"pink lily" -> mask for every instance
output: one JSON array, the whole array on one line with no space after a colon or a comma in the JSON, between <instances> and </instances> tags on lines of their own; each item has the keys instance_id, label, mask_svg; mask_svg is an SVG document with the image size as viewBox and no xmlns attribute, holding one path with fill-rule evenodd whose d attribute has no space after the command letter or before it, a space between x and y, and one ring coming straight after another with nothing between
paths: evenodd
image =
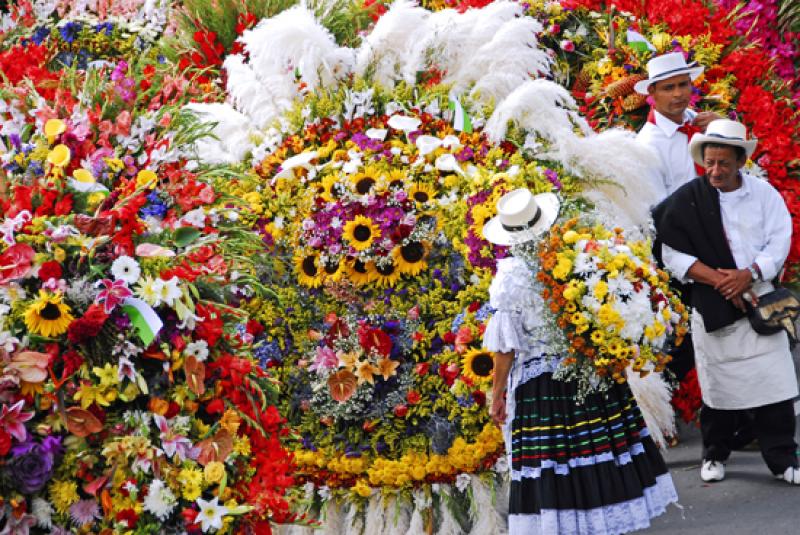
<instances>
[{"instance_id":1,"label":"pink lily","mask_svg":"<svg viewBox=\"0 0 800 535\"><path fill-rule=\"evenodd\" d=\"M109 314L127 298L132 296L133 292L127 287L127 283L123 280L118 279L112 282L110 279L103 279L98 282L98 286L102 286L105 288L98 293L97 300L98 303L103 303L105 313Z\"/></svg>"},{"instance_id":2,"label":"pink lily","mask_svg":"<svg viewBox=\"0 0 800 535\"><path fill-rule=\"evenodd\" d=\"M24 442L27 436L27 431L24 425L25 422L33 418L34 412L23 413L22 409L24 405L24 400L21 400L10 407L4 404L0 413L0 428L1 428L20 442Z\"/></svg>"},{"instance_id":3,"label":"pink lily","mask_svg":"<svg viewBox=\"0 0 800 535\"><path fill-rule=\"evenodd\" d=\"M177 455L181 462L185 461L187 458L191 459L195 458L199 452L198 448L193 447L190 439L183 436L174 434L169 428L166 418L157 414L153 415L156 424L159 429L163 450L167 457L171 458Z\"/></svg>"}]
</instances>

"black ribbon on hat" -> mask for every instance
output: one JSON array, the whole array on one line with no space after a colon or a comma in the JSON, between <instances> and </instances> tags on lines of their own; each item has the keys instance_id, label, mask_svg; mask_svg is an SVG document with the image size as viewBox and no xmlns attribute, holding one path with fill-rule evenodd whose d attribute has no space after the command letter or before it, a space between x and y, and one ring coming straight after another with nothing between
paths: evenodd
<instances>
[{"instance_id":1,"label":"black ribbon on hat","mask_svg":"<svg viewBox=\"0 0 800 535\"><path fill-rule=\"evenodd\" d=\"M541 208L537 205L536 213L532 219L523 225L513 226L506 225L501 223L503 229L508 232L518 232L530 229L538 222L541 217Z\"/></svg>"},{"instance_id":2,"label":"black ribbon on hat","mask_svg":"<svg viewBox=\"0 0 800 535\"><path fill-rule=\"evenodd\" d=\"M660 73L656 75L649 79L649 81L657 81L665 77L669 77L672 75L676 75L684 71L688 71L697 67L697 62L693 62L683 67L681 67Z\"/></svg>"}]
</instances>

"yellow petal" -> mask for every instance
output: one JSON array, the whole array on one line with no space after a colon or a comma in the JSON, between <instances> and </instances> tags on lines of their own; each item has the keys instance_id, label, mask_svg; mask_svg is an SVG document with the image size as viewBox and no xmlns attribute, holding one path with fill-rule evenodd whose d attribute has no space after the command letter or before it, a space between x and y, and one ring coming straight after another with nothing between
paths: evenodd
<instances>
[{"instance_id":1,"label":"yellow petal","mask_svg":"<svg viewBox=\"0 0 800 535\"><path fill-rule=\"evenodd\" d=\"M69 148L63 144L59 144L54 147L50 152L47 158L48 162L57 167L64 167L68 165L71 157Z\"/></svg>"},{"instance_id":2,"label":"yellow petal","mask_svg":"<svg viewBox=\"0 0 800 535\"><path fill-rule=\"evenodd\" d=\"M137 175L136 180L137 187L143 188L151 186L157 180L157 176L154 172L150 170L145 169L139 171Z\"/></svg>"},{"instance_id":3,"label":"yellow petal","mask_svg":"<svg viewBox=\"0 0 800 535\"><path fill-rule=\"evenodd\" d=\"M49 119L45 124L44 131L50 142L57 136L61 134L66 131L66 126L64 122L59 119Z\"/></svg>"},{"instance_id":4,"label":"yellow petal","mask_svg":"<svg viewBox=\"0 0 800 535\"><path fill-rule=\"evenodd\" d=\"M83 168L79 168L73 172L73 178L79 182L86 183L90 184L95 182L95 179L91 173L87 170Z\"/></svg>"}]
</instances>

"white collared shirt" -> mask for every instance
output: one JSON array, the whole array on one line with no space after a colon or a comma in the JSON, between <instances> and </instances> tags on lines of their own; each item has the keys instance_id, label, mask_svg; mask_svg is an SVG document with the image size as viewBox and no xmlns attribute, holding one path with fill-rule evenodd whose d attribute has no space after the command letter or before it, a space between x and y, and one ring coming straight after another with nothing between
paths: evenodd
<instances>
[{"instance_id":1,"label":"white collared shirt","mask_svg":"<svg viewBox=\"0 0 800 535\"><path fill-rule=\"evenodd\" d=\"M775 278L781 270L789 252L792 233L792 220L784 201L779 192L766 181L742 173L742 187L732 192L720 192L720 203L723 227L733 256L738 269L744 269L753 264L757 264L765 281ZM698 258L676 251L663 243L662 248L662 258L667 268L677 279L686 281L686 272Z\"/></svg>"},{"instance_id":2,"label":"white collared shirt","mask_svg":"<svg viewBox=\"0 0 800 535\"><path fill-rule=\"evenodd\" d=\"M688 149L688 138L686 134L676 131L681 125L676 123L654 110L655 124L648 122L643 126L637 135L638 141L654 149L658 155L658 160L652 167L652 174L650 178L659 194L659 200L664 199L685 183L697 176L693 162ZM697 114L688 108L684 113L684 123L693 121Z\"/></svg>"}]
</instances>

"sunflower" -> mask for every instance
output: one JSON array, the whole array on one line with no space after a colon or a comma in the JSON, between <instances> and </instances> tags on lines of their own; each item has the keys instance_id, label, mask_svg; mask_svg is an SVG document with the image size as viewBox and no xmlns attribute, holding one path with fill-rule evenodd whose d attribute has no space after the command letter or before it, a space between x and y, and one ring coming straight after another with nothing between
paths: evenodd
<instances>
[{"instance_id":1,"label":"sunflower","mask_svg":"<svg viewBox=\"0 0 800 535\"><path fill-rule=\"evenodd\" d=\"M380 172L378 168L373 166L366 166L363 171L355 174L350 178L356 193L360 195L366 195L373 191L374 187L380 176Z\"/></svg>"},{"instance_id":2,"label":"sunflower","mask_svg":"<svg viewBox=\"0 0 800 535\"><path fill-rule=\"evenodd\" d=\"M343 265L344 263L341 258L329 257L323 262L322 271L326 279L335 282L340 280L344 273L344 269Z\"/></svg>"},{"instance_id":3,"label":"sunflower","mask_svg":"<svg viewBox=\"0 0 800 535\"><path fill-rule=\"evenodd\" d=\"M482 237L482 233L484 225L495 215L490 208L484 204L478 204L473 207L471 214L473 222L471 228L472 232L475 236Z\"/></svg>"},{"instance_id":4,"label":"sunflower","mask_svg":"<svg viewBox=\"0 0 800 535\"><path fill-rule=\"evenodd\" d=\"M301 251L295 257L295 267L298 274L298 282L304 286L314 288L319 287L322 283L324 275L319 263L319 257L318 253L311 251Z\"/></svg>"},{"instance_id":5,"label":"sunflower","mask_svg":"<svg viewBox=\"0 0 800 535\"><path fill-rule=\"evenodd\" d=\"M412 186L409 192L409 197L413 199L418 204L424 204L433 200L436 195L436 191L434 187L428 184L421 183L417 182Z\"/></svg>"},{"instance_id":6,"label":"sunflower","mask_svg":"<svg viewBox=\"0 0 800 535\"><path fill-rule=\"evenodd\" d=\"M358 251L362 251L367 249L372 245L373 241L380 237L380 229L373 220L366 216L358 215L352 220L346 223L343 230L343 237L349 241L351 246Z\"/></svg>"},{"instance_id":7,"label":"sunflower","mask_svg":"<svg viewBox=\"0 0 800 535\"><path fill-rule=\"evenodd\" d=\"M377 284L383 287L393 287L399 279L402 273L393 260L380 265L375 265L375 274L374 279Z\"/></svg>"},{"instance_id":8,"label":"sunflower","mask_svg":"<svg viewBox=\"0 0 800 535\"><path fill-rule=\"evenodd\" d=\"M431 245L423 241L412 241L403 246L395 247L392 252L395 263L398 269L401 273L415 276L427 267L426 259Z\"/></svg>"},{"instance_id":9,"label":"sunflower","mask_svg":"<svg viewBox=\"0 0 800 535\"><path fill-rule=\"evenodd\" d=\"M70 324L73 320L69 306L63 303L61 293L49 294L45 290L40 290L39 297L29 306L24 315L24 320L26 325L30 332L47 337L51 337L58 336L66 332Z\"/></svg>"},{"instance_id":10,"label":"sunflower","mask_svg":"<svg viewBox=\"0 0 800 535\"><path fill-rule=\"evenodd\" d=\"M391 190L400 190L404 189L405 185L406 175L404 171L400 169L392 169L389 173L387 180L387 188Z\"/></svg>"},{"instance_id":11,"label":"sunflower","mask_svg":"<svg viewBox=\"0 0 800 535\"><path fill-rule=\"evenodd\" d=\"M492 353L485 349L471 349L463 356L462 363L462 374L477 384L486 383L491 381L494 364L494 358Z\"/></svg>"},{"instance_id":12,"label":"sunflower","mask_svg":"<svg viewBox=\"0 0 800 535\"><path fill-rule=\"evenodd\" d=\"M347 276L352 282L358 285L365 285L371 283L375 276L374 265L370 262L364 262L358 259L353 259L347 263Z\"/></svg>"},{"instance_id":13,"label":"sunflower","mask_svg":"<svg viewBox=\"0 0 800 535\"><path fill-rule=\"evenodd\" d=\"M322 179L320 196L328 202L332 202L339 197L340 189L339 181L340 179L339 175L334 173L334 174L327 175Z\"/></svg>"}]
</instances>

